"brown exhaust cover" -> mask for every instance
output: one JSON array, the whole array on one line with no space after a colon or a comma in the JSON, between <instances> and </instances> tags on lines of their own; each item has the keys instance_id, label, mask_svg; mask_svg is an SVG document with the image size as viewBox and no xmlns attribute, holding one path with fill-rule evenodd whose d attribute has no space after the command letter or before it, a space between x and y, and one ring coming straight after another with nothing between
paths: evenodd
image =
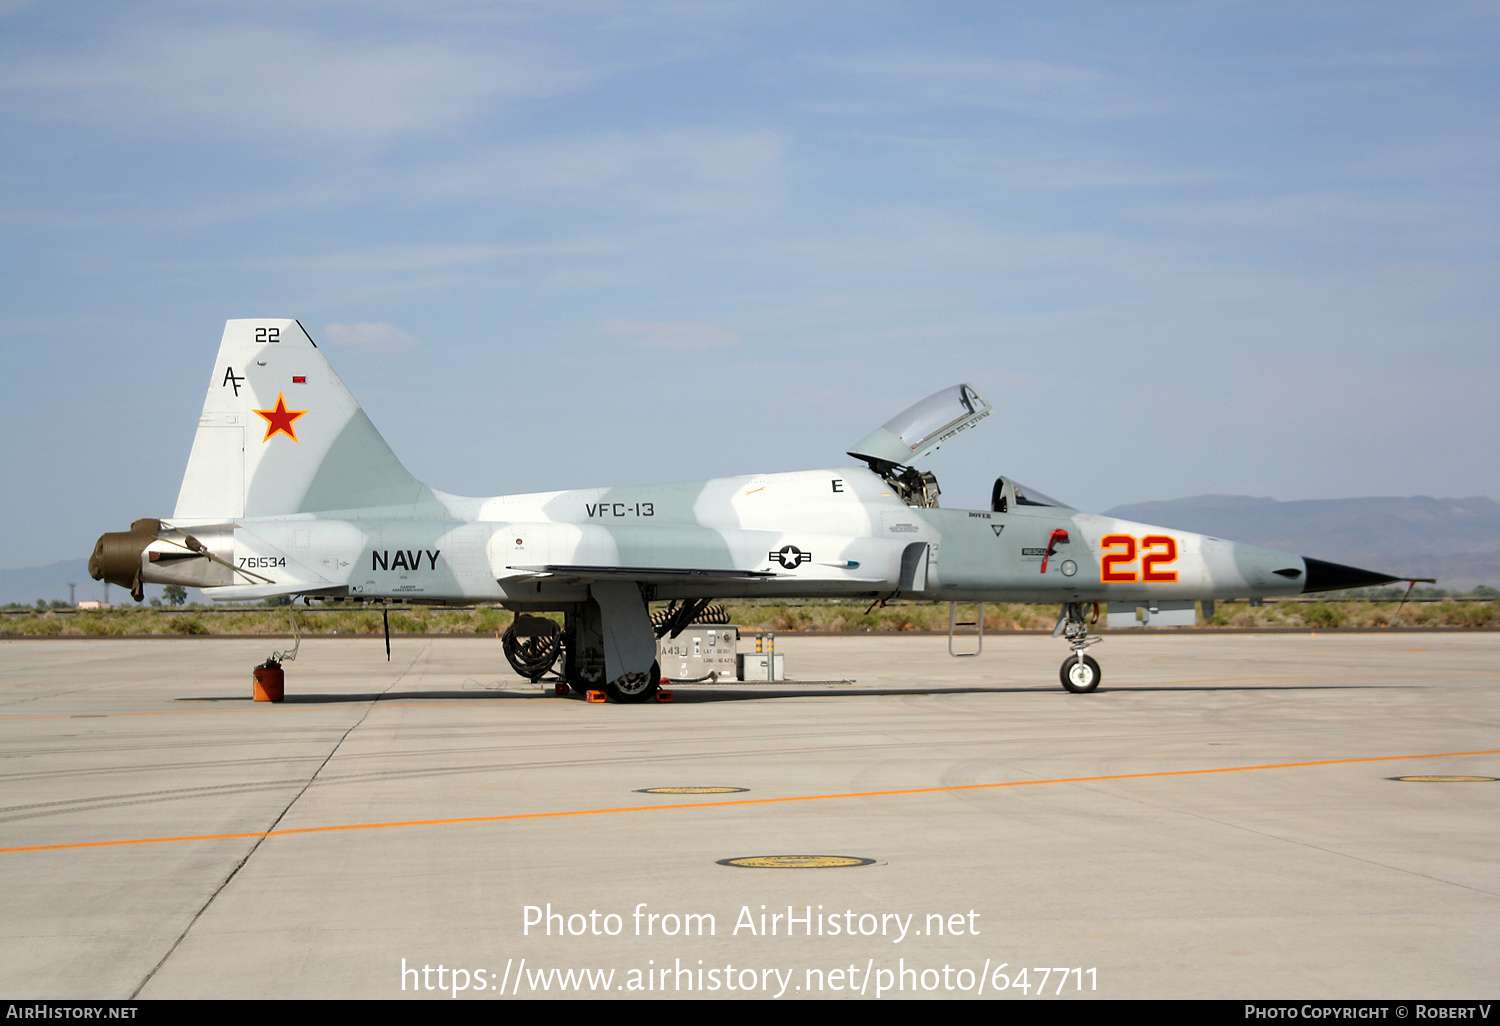
<instances>
[{"instance_id":1,"label":"brown exhaust cover","mask_svg":"<svg viewBox=\"0 0 1500 1026\"><path fill-rule=\"evenodd\" d=\"M93 579L128 588L133 599L138 602L143 601L144 593L141 578L141 561L144 550L158 535L161 525L158 519L142 519L134 522L128 532L106 533L99 538L88 564L88 571Z\"/></svg>"}]
</instances>

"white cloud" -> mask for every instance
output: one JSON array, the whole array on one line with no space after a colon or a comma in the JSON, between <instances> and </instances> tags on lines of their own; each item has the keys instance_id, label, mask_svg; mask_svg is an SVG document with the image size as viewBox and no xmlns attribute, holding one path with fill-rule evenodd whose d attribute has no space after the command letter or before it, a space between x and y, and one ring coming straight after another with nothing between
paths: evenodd
<instances>
[{"instance_id":1,"label":"white cloud","mask_svg":"<svg viewBox=\"0 0 1500 1026\"><path fill-rule=\"evenodd\" d=\"M1190 227L1245 226L1271 226L1290 229L1310 229L1324 230L1336 225L1353 226L1410 227L1431 231L1434 226L1455 224L1460 219L1452 208L1428 199L1374 194L1366 195L1343 191L1320 191L1264 196L1240 196L1218 199L1164 201L1148 205L1147 212L1152 216L1170 219Z\"/></svg>"},{"instance_id":2,"label":"white cloud","mask_svg":"<svg viewBox=\"0 0 1500 1026\"><path fill-rule=\"evenodd\" d=\"M353 324L325 324L322 334L325 341L334 347L354 349L376 354L390 354L409 351L417 348L420 344L416 338L386 323L357 323Z\"/></svg>"},{"instance_id":3,"label":"white cloud","mask_svg":"<svg viewBox=\"0 0 1500 1026\"><path fill-rule=\"evenodd\" d=\"M508 47L480 49L427 40L372 41L248 23L236 25L135 29L107 40L100 52L49 61L39 58L11 65L0 80L0 94L15 113L128 126L174 129L185 123L218 135L259 140L265 147L356 142L383 144L398 136L431 133L472 118L488 100L543 97L573 89L597 75L544 54Z\"/></svg>"},{"instance_id":4,"label":"white cloud","mask_svg":"<svg viewBox=\"0 0 1500 1026\"><path fill-rule=\"evenodd\" d=\"M654 348L678 351L696 351L729 348L740 344L741 339L735 332L705 322L693 321L659 322L616 319L604 322L601 328L603 334L634 339L633 345L644 348Z\"/></svg>"},{"instance_id":5,"label":"white cloud","mask_svg":"<svg viewBox=\"0 0 1500 1026\"><path fill-rule=\"evenodd\" d=\"M409 171L411 191L427 199L447 201L485 197L560 198L572 208L580 204L620 208L659 215L732 220L759 217L782 201L788 144L784 135L774 131L693 128L639 132L602 132L561 135L525 141L454 161L421 165Z\"/></svg>"},{"instance_id":6,"label":"white cloud","mask_svg":"<svg viewBox=\"0 0 1500 1026\"><path fill-rule=\"evenodd\" d=\"M246 266L258 269L300 274L356 274L366 276L402 274L445 268L488 264L509 255L523 254L529 250L486 243L453 242L449 243L422 243L374 245L320 253L250 258L243 261Z\"/></svg>"},{"instance_id":7,"label":"white cloud","mask_svg":"<svg viewBox=\"0 0 1500 1026\"><path fill-rule=\"evenodd\" d=\"M887 104L904 108L931 106L959 106L993 108L1033 117L1067 119L1109 118L1147 113L1151 108L1140 99L1131 96L1125 83L1099 70L1033 59L1013 59L952 53L894 50L843 56L824 56L814 62L832 71L869 83L883 81L893 89L882 98ZM868 96L859 103L869 104Z\"/></svg>"}]
</instances>

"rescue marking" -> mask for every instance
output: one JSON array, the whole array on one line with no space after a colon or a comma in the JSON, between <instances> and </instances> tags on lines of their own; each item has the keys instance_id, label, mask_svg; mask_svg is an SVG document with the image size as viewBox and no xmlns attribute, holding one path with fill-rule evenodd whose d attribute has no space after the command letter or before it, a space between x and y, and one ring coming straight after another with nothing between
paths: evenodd
<instances>
[{"instance_id":1,"label":"rescue marking","mask_svg":"<svg viewBox=\"0 0 1500 1026\"><path fill-rule=\"evenodd\" d=\"M636 793L663 794L713 794L747 792L749 788L722 786L669 786L667 787L659 787L635 789Z\"/></svg>"},{"instance_id":2,"label":"rescue marking","mask_svg":"<svg viewBox=\"0 0 1500 1026\"><path fill-rule=\"evenodd\" d=\"M744 868L793 869L813 869L859 867L876 864L874 859L846 856L814 855L766 855L734 858L717 860L716 864Z\"/></svg>"},{"instance_id":3,"label":"rescue marking","mask_svg":"<svg viewBox=\"0 0 1500 1026\"><path fill-rule=\"evenodd\" d=\"M1500 755L1500 749L1340 759L1198 769L1011 781L890 790L667 804L421 820L342 824L264 831L138 838L0 848L0 854L193 841L276 837L343 831L538 820L581 816L781 804L797 802L919 795L1058 784L1089 783L1175 777L1436 758L1488 755Z\"/></svg>"},{"instance_id":4,"label":"rescue marking","mask_svg":"<svg viewBox=\"0 0 1500 1026\"><path fill-rule=\"evenodd\" d=\"M1500 779L1495 777L1483 776L1455 775L1412 775L1386 778L1393 781L1406 782L1494 782Z\"/></svg>"}]
</instances>

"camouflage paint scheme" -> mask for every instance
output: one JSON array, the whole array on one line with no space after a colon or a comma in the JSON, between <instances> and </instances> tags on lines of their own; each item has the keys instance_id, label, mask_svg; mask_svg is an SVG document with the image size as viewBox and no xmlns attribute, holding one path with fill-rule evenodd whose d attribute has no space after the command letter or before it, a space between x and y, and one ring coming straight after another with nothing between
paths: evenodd
<instances>
[{"instance_id":1,"label":"camouflage paint scheme","mask_svg":"<svg viewBox=\"0 0 1500 1026\"><path fill-rule=\"evenodd\" d=\"M646 601L714 597L819 597L1080 603L1183 601L1299 594L1310 581L1303 557L1024 500L1011 481L997 482L995 509L941 509L907 504L885 464L638 487L601 488L482 498L438 493L410 476L296 320L252 319L227 322L175 511L166 521L139 521L129 534L105 535L95 556L96 574L138 590L142 582L196 586L215 599L242 600L298 595L463 604L495 601L515 610L598 609L605 637L606 679L643 670ZM953 434L990 413L988 404L962 385L983 410Z\"/></svg>"}]
</instances>

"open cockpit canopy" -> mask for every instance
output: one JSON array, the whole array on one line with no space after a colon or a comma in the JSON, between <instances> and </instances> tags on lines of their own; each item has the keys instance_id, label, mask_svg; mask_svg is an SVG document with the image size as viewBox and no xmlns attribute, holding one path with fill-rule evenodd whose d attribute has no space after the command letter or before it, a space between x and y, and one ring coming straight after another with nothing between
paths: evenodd
<instances>
[{"instance_id":1,"label":"open cockpit canopy","mask_svg":"<svg viewBox=\"0 0 1500 1026\"><path fill-rule=\"evenodd\" d=\"M969 384L959 384L934 394L909 407L870 434L848 453L867 462L909 506L937 508L940 491L933 473L914 469L911 465L946 441L973 426L991 414L993 408Z\"/></svg>"}]
</instances>

